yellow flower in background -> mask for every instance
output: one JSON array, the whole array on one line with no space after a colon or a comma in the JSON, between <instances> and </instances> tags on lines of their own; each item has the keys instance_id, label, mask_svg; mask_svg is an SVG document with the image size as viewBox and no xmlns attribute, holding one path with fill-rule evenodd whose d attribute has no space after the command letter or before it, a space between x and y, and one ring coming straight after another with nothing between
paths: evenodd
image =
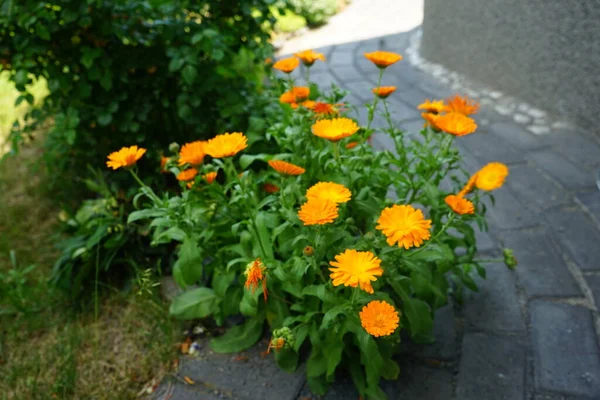
<instances>
[{"instance_id":1,"label":"yellow flower in background","mask_svg":"<svg viewBox=\"0 0 600 400\"><path fill-rule=\"evenodd\" d=\"M481 190L487 191L491 191L499 188L503 186L505 180L509 173L508 167L501 163L493 162L488 164L478 171L475 183L476 187Z\"/></svg>"},{"instance_id":2,"label":"yellow flower in background","mask_svg":"<svg viewBox=\"0 0 600 400\"><path fill-rule=\"evenodd\" d=\"M380 86L379 88L375 88L373 89L373 93L380 98L384 99L388 97L397 89L396 86Z\"/></svg>"},{"instance_id":3,"label":"yellow flower in background","mask_svg":"<svg viewBox=\"0 0 600 400\"><path fill-rule=\"evenodd\" d=\"M423 103L416 107L418 108L416 109L423 110L428 113L430 113L437 114L447 110L446 109L447 107L443 100L434 100L430 101L429 99L426 99Z\"/></svg>"},{"instance_id":4,"label":"yellow flower in background","mask_svg":"<svg viewBox=\"0 0 600 400\"><path fill-rule=\"evenodd\" d=\"M213 172L209 172L203 175L203 178L206 182L210 184L214 182L217 177L218 173L217 171L211 171Z\"/></svg>"},{"instance_id":5,"label":"yellow flower in background","mask_svg":"<svg viewBox=\"0 0 600 400\"><path fill-rule=\"evenodd\" d=\"M408 249L414 246L419 247L423 242L431 237L430 229L431 227L431 220L426 220L421 210L415 208L410 205L395 205L388 207L382 211L377 223L376 229L380 230L387 238L387 243L391 246L398 242L398 247L402 247Z\"/></svg>"},{"instance_id":6,"label":"yellow flower in background","mask_svg":"<svg viewBox=\"0 0 600 400\"><path fill-rule=\"evenodd\" d=\"M296 68L299 66L299 62L298 58L294 57L289 57L287 58L281 59L274 63L272 67L285 73L290 73Z\"/></svg>"},{"instance_id":7,"label":"yellow flower in background","mask_svg":"<svg viewBox=\"0 0 600 400\"><path fill-rule=\"evenodd\" d=\"M320 182L307 189L306 196L309 201L315 199L319 199L328 200L338 204L348 202L351 198L351 191L343 185L332 182Z\"/></svg>"},{"instance_id":8,"label":"yellow flower in background","mask_svg":"<svg viewBox=\"0 0 600 400\"><path fill-rule=\"evenodd\" d=\"M294 95L297 102L300 102L308 98L308 97L310 93L310 88L301 86L299 87L293 87L292 90L293 95Z\"/></svg>"},{"instance_id":9,"label":"yellow flower in background","mask_svg":"<svg viewBox=\"0 0 600 400\"><path fill-rule=\"evenodd\" d=\"M472 202L459 195L455 195L451 194L451 195L446 196L445 201L452 210L456 213L461 215L466 214L474 214L474 206Z\"/></svg>"},{"instance_id":10,"label":"yellow flower in background","mask_svg":"<svg viewBox=\"0 0 600 400\"><path fill-rule=\"evenodd\" d=\"M215 158L221 158L230 157L245 149L248 145L246 136L242 133L238 132L228 133L219 135L209 140L206 145L205 148L206 153Z\"/></svg>"},{"instance_id":11,"label":"yellow flower in background","mask_svg":"<svg viewBox=\"0 0 600 400\"><path fill-rule=\"evenodd\" d=\"M442 130L437 126L436 121L439 116L438 114L432 113L427 113L423 112L425 113L421 113L421 115L426 122L425 123L425 127L429 126L435 130Z\"/></svg>"},{"instance_id":12,"label":"yellow flower in background","mask_svg":"<svg viewBox=\"0 0 600 400\"><path fill-rule=\"evenodd\" d=\"M390 304L385 301L373 300L361 309L360 315L361 325L367 332L373 336L378 337L391 335L396 329L399 326L400 318L399 312Z\"/></svg>"},{"instance_id":13,"label":"yellow flower in background","mask_svg":"<svg viewBox=\"0 0 600 400\"><path fill-rule=\"evenodd\" d=\"M383 69L399 61L404 57L396 53L383 51L374 51L376 52L365 53L364 55L368 60L372 62L378 67Z\"/></svg>"},{"instance_id":14,"label":"yellow flower in background","mask_svg":"<svg viewBox=\"0 0 600 400\"><path fill-rule=\"evenodd\" d=\"M135 145L130 147L124 147L119 150L108 155L106 165L114 170L122 167L126 168L135 165L138 160L146 153L146 149L142 148L137 148L139 147Z\"/></svg>"},{"instance_id":15,"label":"yellow flower in background","mask_svg":"<svg viewBox=\"0 0 600 400\"><path fill-rule=\"evenodd\" d=\"M456 136L462 136L473 133L477 129L477 125L473 119L461 114L454 112L446 114L437 116L435 119L435 123L439 128L441 130Z\"/></svg>"},{"instance_id":16,"label":"yellow flower in background","mask_svg":"<svg viewBox=\"0 0 600 400\"><path fill-rule=\"evenodd\" d=\"M458 95L454 95L456 96L446 99L446 111L451 112L455 112L466 116L477 113L479 109L479 103L472 100L467 97L462 97Z\"/></svg>"},{"instance_id":17,"label":"yellow flower in background","mask_svg":"<svg viewBox=\"0 0 600 400\"><path fill-rule=\"evenodd\" d=\"M296 99L295 95L292 92L288 91L282 94L279 99L281 104L282 103L287 104L291 104L295 103Z\"/></svg>"},{"instance_id":18,"label":"yellow flower in background","mask_svg":"<svg viewBox=\"0 0 600 400\"><path fill-rule=\"evenodd\" d=\"M335 142L352 135L359 130L359 126L352 120L348 118L336 118L332 119L326 119L316 122L312 127L312 133L317 136Z\"/></svg>"},{"instance_id":19,"label":"yellow flower in background","mask_svg":"<svg viewBox=\"0 0 600 400\"><path fill-rule=\"evenodd\" d=\"M471 192L475 186L477 178L477 173L474 173L469 179L466 185L461 190L457 195L462 197Z\"/></svg>"},{"instance_id":20,"label":"yellow flower in background","mask_svg":"<svg viewBox=\"0 0 600 400\"><path fill-rule=\"evenodd\" d=\"M190 168L188 169L180 172L177 176L177 180L182 181L190 181L194 179L198 174L198 170L194 168Z\"/></svg>"},{"instance_id":21,"label":"yellow flower in background","mask_svg":"<svg viewBox=\"0 0 600 400\"><path fill-rule=\"evenodd\" d=\"M339 215L338 205L331 201L318 199L308 201L302 205L298 213L298 216L305 226L316 225L321 225L334 222L334 221Z\"/></svg>"},{"instance_id":22,"label":"yellow flower in background","mask_svg":"<svg viewBox=\"0 0 600 400\"><path fill-rule=\"evenodd\" d=\"M326 61L325 60L325 56L321 53L316 52L312 50L306 50L295 54L295 56L299 58L305 66L309 67L313 65L316 60Z\"/></svg>"},{"instance_id":23,"label":"yellow flower in background","mask_svg":"<svg viewBox=\"0 0 600 400\"><path fill-rule=\"evenodd\" d=\"M266 267L258 257L257 259L247 265L244 273L246 277L245 287L252 290L252 293L254 293L258 287L260 282L261 284L262 282L264 300L267 301L267 284Z\"/></svg>"},{"instance_id":24,"label":"yellow flower in background","mask_svg":"<svg viewBox=\"0 0 600 400\"><path fill-rule=\"evenodd\" d=\"M291 163L279 160L269 160L268 163L270 166L278 172L285 175L290 175L295 176L303 174L305 171L305 169L301 167Z\"/></svg>"},{"instance_id":25,"label":"yellow flower in background","mask_svg":"<svg viewBox=\"0 0 600 400\"><path fill-rule=\"evenodd\" d=\"M371 282L376 281L378 276L383 275L383 270L380 266L381 260L375 256L372 252L347 249L345 252L335 256L335 261L329 263L334 267L329 269L331 272L330 277L334 286L345 285L343 286L357 287L371 294L374 292Z\"/></svg>"},{"instance_id":26,"label":"yellow flower in background","mask_svg":"<svg viewBox=\"0 0 600 400\"><path fill-rule=\"evenodd\" d=\"M201 165L206 154L205 149L207 141L195 141L193 142L184 144L181 149L179 155L179 159L178 164L181 166L187 163L193 166Z\"/></svg>"}]
</instances>

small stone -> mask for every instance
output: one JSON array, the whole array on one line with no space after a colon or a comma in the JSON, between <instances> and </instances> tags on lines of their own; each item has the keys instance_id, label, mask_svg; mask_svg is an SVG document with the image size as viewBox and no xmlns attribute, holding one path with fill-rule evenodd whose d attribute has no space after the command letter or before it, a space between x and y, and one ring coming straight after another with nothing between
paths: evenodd
<instances>
[{"instance_id":1,"label":"small stone","mask_svg":"<svg viewBox=\"0 0 600 400\"><path fill-rule=\"evenodd\" d=\"M547 126L547 120L544 118L540 118L542 119L536 119L534 120L534 124L537 125Z\"/></svg>"},{"instance_id":2,"label":"small stone","mask_svg":"<svg viewBox=\"0 0 600 400\"><path fill-rule=\"evenodd\" d=\"M520 103L522 104L519 104L518 109L519 111L524 112L528 112L529 108L530 107L526 104L524 103Z\"/></svg>"},{"instance_id":3,"label":"small stone","mask_svg":"<svg viewBox=\"0 0 600 400\"><path fill-rule=\"evenodd\" d=\"M514 121L521 124L525 124L530 122L530 118L527 116L526 115L517 113L513 117Z\"/></svg>"},{"instance_id":4,"label":"small stone","mask_svg":"<svg viewBox=\"0 0 600 400\"><path fill-rule=\"evenodd\" d=\"M542 118L546 116L548 114L544 111L539 109L534 108L530 108L529 110L529 114L534 118Z\"/></svg>"},{"instance_id":5,"label":"small stone","mask_svg":"<svg viewBox=\"0 0 600 400\"><path fill-rule=\"evenodd\" d=\"M529 131L537 135L544 135L550 133L550 128L546 126L536 125L531 125L526 128L529 130Z\"/></svg>"},{"instance_id":6,"label":"small stone","mask_svg":"<svg viewBox=\"0 0 600 400\"><path fill-rule=\"evenodd\" d=\"M510 115L513 111L513 107L502 105L496 105L495 110L500 114L506 116Z\"/></svg>"},{"instance_id":7,"label":"small stone","mask_svg":"<svg viewBox=\"0 0 600 400\"><path fill-rule=\"evenodd\" d=\"M572 126L569 122L565 121L557 121L553 123L552 124L552 128L557 130L560 129L570 129Z\"/></svg>"},{"instance_id":8,"label":"small stone","mask_svg":"<svg viewBox=\"0 0 600 400\"><path fill-rule=\"evenodd\" d=\"M490 90L489 95L492 99L499 99L502 95L502 93L498 91L491 91Z\"/></svg>"}]
</instances>

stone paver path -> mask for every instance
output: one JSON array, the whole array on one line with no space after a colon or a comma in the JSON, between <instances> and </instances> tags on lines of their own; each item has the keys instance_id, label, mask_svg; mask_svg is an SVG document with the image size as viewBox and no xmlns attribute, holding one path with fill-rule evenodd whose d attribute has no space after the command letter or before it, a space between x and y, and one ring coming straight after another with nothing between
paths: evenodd
<instances>
[{"instance_id":1,"label":"stone paver path","mask_svg":"<svg viewBox=\"0 0 600 400\"><path fill-rule=\"evenodd\" d=\"M438 311L435 328L437 344L411 348L400 358L401 376L396 382L384 381L383 388L391 399L522 400L600 400L600 354L599 345L600 321L596 305L600 305L600 192L596 186L595 172L600 165L600 142L587 129L555 131L537 137L508 117L495 113L491 107L484 107L476 117L481 126L476 133L456 140L471 172L490 161L501 161L509 165L510 173L505 186L496 192L496 206L489 211L490 231L480 235L480 248L485 255L499 255L503 246L513 248L519 261L516 271L511 272L502 265L489 265L487 280L480 282L481 292L468 294L464 305L447 306ZM201 384L192 386L176 381L162 385L156 396L161 399L267 399L277 400L314 399L304 381L302 369L292 376L277 370L271 359L262 359L258 353L267 345L262 343L243 357L214 355L206 349L199 359L183 359L179 377L188 376ZM334 83L352 92L349 102L359 106L369 101L379 71L361 55L367 51L382 49L404 53L408 47L412 31L320 48L327 58L327 63L317 63L310 78L323 85ZM414 133L422 127L422 121L415 107L426 98L443 98L453 93L422 72L403 60L386 71L383 84L397 86L399 90L390 97L394 119L401 128ZM342 375L324 398L330 400L358 399L352 383ZM382 150L390 146L386 136L376 136L374 145ZM364 123L365 115L363 111L357 118Z\"/></svg>"}]
</instances>

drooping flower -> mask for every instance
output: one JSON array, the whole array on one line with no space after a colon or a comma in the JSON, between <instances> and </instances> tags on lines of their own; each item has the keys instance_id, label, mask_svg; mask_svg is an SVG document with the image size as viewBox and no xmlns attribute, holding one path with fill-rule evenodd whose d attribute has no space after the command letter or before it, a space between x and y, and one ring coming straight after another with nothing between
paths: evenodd
<instances>
[{"instance_id":1,"label":"drooping flower","mask_svg":"<svg viewBox=\"0 0 600 400\"><path fill-rule=\"evenodd\" d=\"M187 163L193 166L201 165L206 154L205 147L207 143L206 141L195 141L193 142L184 144L181 149L179 155L179 159L178 164L181 166Z\"/></svg>"},{"instance_id":2,"label":"drooping flower","mask_svg":"<svg viewBox=\"0 0 600 400\"><path fill-rule=\"evenodd\" d=\"M425 127L429 126L433 129L437 131L442 130L437 126L436 121L439 116L438 114L431 113L427 113L423 112L425 113L421 113L421 115L426 122L425 123Z\"/></svg>"},{"instance_id":3,"label":"drooping flower","mask_svg":"<svg viewBox=\"0 0 600 400\"><path fill-rule=\"evenodd\" d=\"M115 170L122 167L126 168L135 165L138 160L146 153L146 149L142 148L137 148L139 147L135 145L130 147L124 147L119 150L108 155L108 160L106 163L107 167L111 168Z\"/></svg>"},{"instance_id":4,"label":"drooping flower","mask_svg":"<svg viewBox=\"0 0 600 400\"><path fill-rule=\"evenodd\" d=\"M308 87L299 86L297 87L293 87L292 90L293 95L294 95L297 102L300 102L308 98L308 97L310 93L310 88Z\"/></svg>"},{"instance_id":5,"label":"drooping flower","mask_svg":"<svg viewBox=\"0 0 600 400\"><path fill-rule=\"evenodd\" d=\"M331 201L318 199L308 201L302 205L298 213L298 216L305 226L316 225L321 225L334 222L334 221L338 216L338 205Z\"/></svg>"},{"instance_id":6,"label":"drooping flower","mask_svg":"<svg viewBox=\"0 0 600 400\"><path fill-rule=\"evenodd\" d=\"M383 51L374 51L376 52L365 53L364 55L368 60L372 62L378 67L382 69L386 68L391 65L399 61L404 57L396 53Z\"/></svg>"},{"instance_id":7,"label":"drooping flower","mask_svg":"<svg viewBox=\"0 0 600 400\"><path fill-rule=\"evenodd\" d=\"M270 194L278 192L280 190L278 186L271 183L264 183L262 187L262 189L266 192Z\"/></svg>"},{"instance_id":8,"label":"drooping flower","mask_svg":"<svg viewBox=\"0 0 600 400\"><path fill-rule=\"evenodd\" d=\"M388 97L396 90L396 86L380 86L379 88L375 88L373 89L373 93L377 96L382 99L384 99Z\"/></svg>"},{"instance_id":9,"label":"drooping flower","mask_svg":"<svg viewBox=\"0 0 600 400\"><path fill-rule=\"evenodd\" d=\"M466 185L461 190L458 194L458 196L464 197L464 196L472 191L475 186L475 185L477 178L477 173L474 173L469 179Z\"/></svg>"},{"instance_id":10,"label":"drooping flower","mask_svg":"<svg viewBox=\"0 0 600 400\"><path fill-rule=\"evenodd\" d=\"M347 249L346 251L335 256L335 261L328 263L334 267L329 269L331 272L330 277L334 286L345 285L343 286L357 287L371 294L374 292L371 282L376 281L378 276L383 275L383 270L380 266L381 260L375 256L372 252L366 251L359 251L351 249Z\"/></svg>"},{"instance_id":11,"label":"drooping flower","mask_svg":"<svg viewBox=\"0 0 600 400\"><path fill-rule=\"evenodd\" d=\"M347 148L345 149L352 149L358 145L359 143L358 141L355 141L347 143L345 147Z\"/></svg>"},{"instance_id":12,"label":"drooping flower","mask_svg":"<svg viewBox=\"0 0 600 400\"><path fill-rule=\"evenodd\" d=\"M285 73L290 73L296 68L299 66L299 62L298 58L294 57L289 57L277 61L274 63L272 67Z\"/></svg>"},{"instance_id":13,"label":"drooping flower","mask_svg":"<svg viewBox=\"0 0 600 400\"><path fill-rule=\"evenodd\" d=\"M428 113L438 114L446 110L446 105L443 100L434 100L430 101L429 99L426 99L423 103L416 107L418 108L416 109L423 110Z\"/></svg>"},{"instance_id":14,"label":"drooping flower","mask_svg":"<svg viewBox=\"0 0 600 400\"><path fill-rule=\"evenodd\" d=\"M454 195L452 194L445 197L445 201L452 210L456 213L461 215L466 214L474 214L474 206L472 202L459 195Z\"/></svg>"},{"instance_id":15,"label":"drooping flower","mask_svg":"<svg viewBox=\"0 0 600 400\"><path fill-rule=\"evenodd\" d=\"M312 111L319 116L328 116L337 115L340 113L339 112L334 105L328 103L320 102L315 102L314 107L313 106Z\"/></svg>"},{"instance_id":16,"label":"drooping flower","mask_svg":"<svg viewBox=\"0 0 600 400\"><path fill-rule=\"evenodd\" d=\"M169 172L166 170L166 166L170 159L171 158L167 157L161 156L160 165L160 171L163 173Z\"/></svg>"},{"instance_id":17,"label":"drooping flower","mask_svg":"<svg viewBox=\"0 0 600 400\"><path fill-rule=\"evenodd\" d=\"M303 174L305 171L305 169L301 167L291 163L279 160L269 160L268 163L270 166L278 172L285 175L290 175L295 176Z\"/></svg>"},{"instance_id":18,"label":"drooping flower","mask_svg":"<svg viewBox=\"0 0 600 400\"><path fill-rule=\"evenodd\" d=\"M265 302L267 301L267 282L266 267L259 258L257 258L248 264L247 265L244 273L246 277L245 287L252 290L253 294L260 284L262 282L263 294Z\"/></svg>"},{"instance_id":19,"label":"drooping flower","mask_svg":"<svg viewBox=\"0 0 600 400\"><path fill-rule=\"evenodd\" d=\"M505 180L509 173L508 167L501 163L493 162L488 164L478 171L475 183L476 187L481 190L487 191L491 191L499 188L503 186Z\"/></svg>"},{"instance_id":20,"label":"drooping flower","mask_svg":"<svg viewBox=\"0 0 600 400\"><path fill-rule=\"evenodd\" d=\"M399 325L400 319L400 314L393 306L385 301L374 300L370 302L362 308L360 314L361 325L367 332L373 336L378 337L391 335Z\"/></svg>"},{"instance_id":21,"label":"drooping flower","mask_svg":"<svg viewBox=\"0 0 600 400\"><path fill-rule=\"evenodd\" d=\"M247 147L247 138L243 133L237 132L232 133L227 133L219 135L209 140L206 145L205 148L206 153L215 158L224 158L233 156Z\"/></svg>"},{"instance_id":22,"label":"drooping flower","mask_svg":"<svg viewBox=\"0 0 600 400\"><path fill-rule=\"evenodd\" d=\"M203 175L203 178L207 183L212 184L215 180L217 178L218 172L216 171L211 171L213 172L209 172Z\"/></svg>"},{"instance_id":23,"label":"drooping flower","mask_svg":"<svg viewBox=\"0 0 600 400\"><path fill-rule=\"evenodd\" d=\"M180 181L185 181L185 182L193 180L198 174L198 170L194 168L189 168L179 173L176 178Z\"/></svg>"},{"instance_id":24,"label":"drooping flower","mask_svg":"<svg viewBox=\"0 0 600 400\"><path fill-rule=\"evenodd\" d=\"M466 116L477 113L479 109L479 103L466 97L462 97L458 95L454 96L446 100L446 111L451 112L455 112Z\"/></svg>"},{"instance_id":25,"label":"drooping flower","mask_svg":"<svg viewBox=\"0 0 600 400\"><path fill-rule=\"evenodd\" d=\"M398 242L398 247L402 247L408 249L414 246L420 247L423 242L431 237L430 229L431 225L431 220L426 220L421 210L415 208L410 205L395 205L388 207L382 211L377 223L376 229L380 230L387 238L387 243L391 246Z\"/></svg>"},{"instance_id":26,"label":"drooping flower","mask_svg":"<svg viewBox=\"0 0 600 400\"><path fill-rule=\"evenodd\" d=\"M281 104L282 103L287 104L291 104L295 103L296 99L295 95L292 92L288 91L282 94L279 99Z\"/></svg>"},{"instance_id":27,"label":"drooping flower","mask_svg":"<svg viewBox=\"0 0 600 400\"><path fill-rule=\"evenodd\" d=\"M315 199L319 199L328 200L338 204L348 202L351 198L351 191L343 185L337 183L331 182L320 182L307 189L306 196L309 201Z\"/></svg>"},{"instance_id":28,"label":"drooping flower","mask_svg":"<svg viewBox=\"0 0 600 400\"><path fill-rule=\"evenodd\" d=\"M446 114L437 116L435 119L435 124L443 131L451 134L457 136L462 136L473 133L477 128L475 121L471 118L461 114L454 112Z\"/></svg>"},{"instance_id":29,"label":"drooping flower","mask_svg":"<svg viewBox=\"0 0 600 400\"><path fill-rule=\"evenodd\" d=\"M325 56L321 53L316 52L312 50L306 50L295 54L295 56L299 58L305 66L309 67L313 65L316 60L326 61L325 60Z\"/></svg>"},{"instance_id":30,"label":"drooping flower","mask_svg":"<svg viewBox=\"0 0 600 400\"><path fill-rule=\"evenodd\" d=\"M332 119L325 119L317 121L312 127L312 133L317 136L335 142L352 135L359 130L359 126L352 120L348 118L336 118Z\"/></svg>"}]
</instances>

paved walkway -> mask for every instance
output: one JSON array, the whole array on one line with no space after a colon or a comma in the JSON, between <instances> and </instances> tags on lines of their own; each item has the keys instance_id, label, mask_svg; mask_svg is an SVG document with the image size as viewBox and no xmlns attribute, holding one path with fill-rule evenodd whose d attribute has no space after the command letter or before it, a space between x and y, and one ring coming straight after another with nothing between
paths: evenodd
<instances>
[{"instance_id":1,"label":"paved walkway","mask_svg":"<svg viewBox=\"0 0 600 400\"><path fill-rule=\"evenodd\" d=\"M502 161L510 166L510 174L506 186L496 192L496 206L489 211L490 232L480 235L480 249L484 254L497 255L504 246L513 248L520 263L514 273L501 265L489 265L487 281L481 281L481 292L468 294L464 305L439 309L435 324L436 345L413 347L401 359L401 376L397 382L384 381L383 387L391 399L522 400L600 400L600 354L599 345L600 321L596 305L600 305L600 192L596 186L595 171L600 165L600 143L585 130L553 131L545 135L534 135L515 122L511 115L502 116L485 105L476 119L481 123L477 133L457 140L469 169L473 171L489 161ZM305 383L302 369L291 376L278 370L271 359L261 359L259 352L267 346L262 343L243 357L211 354L206 345L199 359L183 358L179 377L187 376L199 383L193 386L180 383L164 384L156 394L159 399L267 399L278 400L313 399ZM317 63L310 76L321 84L334 83L351 91L350 102L358 106L370 100L378 71L361 55L366 51L382 49L405 53L412 31L383 37L320 48L327 56L327 64ZM416 133L423 124L415 107L426 98L444 98L452 93L432 78L403 61L387 69L384 84L399 87L390 99L394 117L399 126ZM324 398L330 400L358 399L350 381L341 377ZM383 149L390 145L386 137L376 136L375 145Z\"/></svg>"}]
</instances>

